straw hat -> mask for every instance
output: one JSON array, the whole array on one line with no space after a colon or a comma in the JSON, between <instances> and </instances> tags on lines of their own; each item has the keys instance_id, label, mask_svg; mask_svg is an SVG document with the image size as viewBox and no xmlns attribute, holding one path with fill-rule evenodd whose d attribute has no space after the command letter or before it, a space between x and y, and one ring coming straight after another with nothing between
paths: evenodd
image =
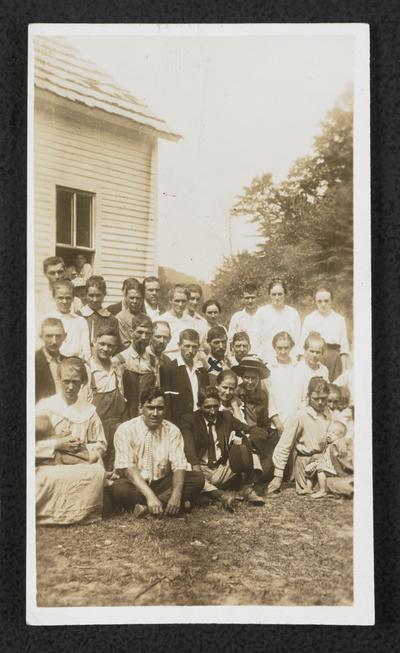
<instances>
[{"instance_id":1,"label":"straw hat","mask_svg":"<svg viewBox=\"0 0 400 653\"><path fill-rule=\"evenodd\" d=\"M238 376L243 377L244 371L249 369L256 371L259 375L260 379L265 379L270 375L270 371L261 359L257 356L252 354L248 354L243 358L239 364L234 366L231 368Z\"/></svg>"}]
</instances>

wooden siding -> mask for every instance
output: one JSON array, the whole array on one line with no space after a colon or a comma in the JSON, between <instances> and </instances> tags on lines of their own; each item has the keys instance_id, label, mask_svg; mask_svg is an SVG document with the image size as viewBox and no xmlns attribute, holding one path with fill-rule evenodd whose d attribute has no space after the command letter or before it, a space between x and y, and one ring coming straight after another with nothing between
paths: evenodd
<instances>
[{"instance_id":1,"label":"wooden siding","mask_svg":"<svg viewBox=\"0 0 400 653\"><path fill-rule=\"evenodd\" d=\"M104 120L94 119L69 102L51 101L51 95L37 90L35 107L34 151L35 189L35 236L36 290L40 291L46 284L42 270L42 260L48 256L55 255L55 202L57 185L63 186L94 193L94 272L103 275L107 282L108 292L106 303L120 300L121 281L128 276L144 277L157 271L156 235L156 176L157 140L143 134L132 125L125 127L115 124L108 118Z\"/></svg>"}]
</instances>

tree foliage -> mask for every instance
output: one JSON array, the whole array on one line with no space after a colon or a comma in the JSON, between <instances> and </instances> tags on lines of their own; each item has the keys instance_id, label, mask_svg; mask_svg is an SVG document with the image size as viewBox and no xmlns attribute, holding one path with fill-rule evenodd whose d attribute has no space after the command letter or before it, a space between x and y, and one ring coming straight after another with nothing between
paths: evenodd
<instances>
[{"instance_id":1,"label":"tree foliage","mask_svg":"<svg viewBox=\"0 0 400 653\"><path fill-rule=\"evenodd\" d=\"M235 256L225 258L213 281L214 294L218 297L230 312L238 307L240 298L240 289L247 280L258 280L263 298L267 302L267 286L271 279L277 276L283 277L291 288L293 301L304 306L310 306L313 288L320 283L328 283L336 289L336 304L350 316L352 303L353 233L353 101L352 92L349 88L338 101L321 124L320 132L315 138L311 154L296 160L283 183L275 184L270 173L254 178L231 209L231 220L238 216L246 216L248 220L257 225L262 240L256 252L243 252Z\"/></svg>"}]
</instances>

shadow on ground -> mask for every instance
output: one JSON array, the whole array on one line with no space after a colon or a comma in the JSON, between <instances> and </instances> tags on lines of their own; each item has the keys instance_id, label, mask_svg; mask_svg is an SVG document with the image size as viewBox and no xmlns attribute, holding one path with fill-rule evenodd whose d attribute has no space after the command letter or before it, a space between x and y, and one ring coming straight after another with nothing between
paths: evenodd
<instances>
[{"instance_id":1,"label":"shadow on ground","mask_svg":"<svg viewBox=\"0 0 400 653\"><path fill-rule=\"evenodd\" d=\"M298 497L290 487L275 499L269 499L263 508L239 504L235 514L226 513L217 505L195 508L192 513L181 518L171 518L135 520L127 514L87 526L53 527L39 527L37 533L37 600L39 606L207 605L350 605L353 599L352 525L353 521L352 502L327 499L313 500L309 497Z\"/></svg>"}]
</instances>

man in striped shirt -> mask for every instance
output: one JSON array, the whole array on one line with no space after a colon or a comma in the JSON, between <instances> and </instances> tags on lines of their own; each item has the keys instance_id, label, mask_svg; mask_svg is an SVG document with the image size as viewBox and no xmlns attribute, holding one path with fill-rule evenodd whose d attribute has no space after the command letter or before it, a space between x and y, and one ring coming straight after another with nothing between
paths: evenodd
<instances>
[{"instance_id":1,"label":"man in striped shirt","mask_svg":"<svg viewBox=\"0 0 400 653\"><path fill-rule=\"evenodd\" d=\"M134 510L134 517L141 517L149 513L155 516L166 515L175 516L185 507L192 503L204 487L204 477L201 472L191 471L184 452L183 438L179 429L173 424L164 419L165 409L165 395L159 388L151 388L142 393L141 398L142 415L120 425L116 431L114 440L115 452L115 467L120 477L110 488L112 499L116 507Z\"/></svg>"}]
</instances>

